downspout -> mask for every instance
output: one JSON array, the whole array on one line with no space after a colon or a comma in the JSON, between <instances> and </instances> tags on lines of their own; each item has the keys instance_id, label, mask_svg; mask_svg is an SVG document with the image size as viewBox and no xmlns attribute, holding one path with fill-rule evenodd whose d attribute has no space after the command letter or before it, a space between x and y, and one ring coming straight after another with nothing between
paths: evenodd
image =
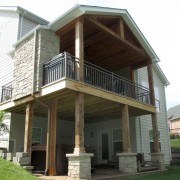
<instances>
[{"instance_id":1,"label":"downspout","mask_svg":"<svg viewBox=\"0 0 180 180\"><path fill-rule=\"evenodd\" d=\"M36 63L36 55L37 41L37 30L35 30L34 33L34 40L33 55L33 67L31 68L33 68L32 83L32 95L33 97L36 90L35 89L35 76L36 70L35 72L36 68L35 70L36 65L35 67Z\"/></svg>"},{"instance_id":2,"label":"downspout","mask_svg":"<svg viewBox=\"0 0 180 180\"><path fill-rule=\"evenodd\" d=\"M19 40L22 36L22 31L23 27L24 15L28 12L24 11L23 12L21 16L20 27L18 38Z\"/></svg>"},{"instance_id":3,"label":"downspout","mask_svg":"<svg viewBox=\"0 0 180 180\"><path fill-rule=\"evenodd\" d=\"M31 95L34 100L39 102L42 105L47 108L48 112L48 116L47 133L47 142L46 147L48 147L48 151L46 148L46 152L49 152L47 153L46 154L46 164L45 175L49 175L49 167L50 157L49 159L50 155L50 144L49 146L50 140L50 127L51 123L50 114L50 107L46 104L37 98L36 98L34 94L35 94L36 90L35 79L36 75L35 77L36 71L36 57L37 41L37 28L34 32L34 39L33 56L33 65L32 69L33 67L32 82L32 90Z\"/></svg>"}]
</instances>

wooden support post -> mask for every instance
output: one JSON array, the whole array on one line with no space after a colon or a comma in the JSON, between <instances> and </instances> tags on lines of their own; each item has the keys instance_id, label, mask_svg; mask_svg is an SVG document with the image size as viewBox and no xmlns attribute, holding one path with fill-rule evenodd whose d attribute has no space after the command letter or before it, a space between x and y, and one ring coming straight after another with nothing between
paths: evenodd
<instances>
[{"instance_id":1,"label":"wooden support post","mask_svg":"<svg viewBox=\"0 0 180 180\"><path fill-rule=\"evenodd\" d=\"M157 113L153 113L151 114L152 120L153 135L154 143L154 152L160 152L159 142L158 131L157 115ZM150 64L147 66L148 78L149 84L149 88L151 92L150 99L150 101L153 106L155 106L155 99L154 84L153 77L152 64Z\"/></svg>"},{"instance_id":2,"label":"wooden support post","mask_svg":"<svg viewBox=\"0 0 180 180\"><path fill-rule=\"evenodd\" d=\"M47 135L46 150L46 166L45 175L49 175L49 166L50 162L49 164L50 158L50 139L51 133L50 135L51 123L51 111L49 107L48 109L48 116L47 131Z\"/></svg>"},{"instance_id":3,"label":"wooden support post","mask_svg":"<svg viewBox=\"0 0 180 180\"><path fill-rule=\"evenodd\" d=\"M46 155L46 174L51 175L53 175L52 176L56 174L56 133L57 115L57 104L58 100L53 100L50 105L48 112L48 121L47 134L47 138Z\"/></svg>"},{"instance_id":4,"label":"wooden support post","mask_svg":"<svg viewBox=\"0 0 180 180\"><path fill-rule=\"evenodd\" d=\"M123 152L126 153L130 153L131 151L130 136L129 120L129 116L128 105L123 105L122 108L122 129L123 145Z\"/></svg>"},{"instance_id":5,"label":"wooden support post","mask_svg":"<svg viewBox=\"0 0 180 180\"><path fill-rule=\"evenodd\" d=\"M130 75L131 81L135 82L135 72L133 68L132 67L131 65L130 70Z\"/></svg>"},{"instance_id":6,"label":"wooden support post","mask_svg":"<svg viewBox=\"0 0 180 180\"><path fill-rule=\"evenodd\" d=\"M130 70L130 78L133 83L134 81L135 83L135 72L133 68L132 67L131 65ZM131 94L132 98L135 98L136 96L136 89L134 84L132 83L131 86Z\"/></svg>"},{"instance_id":7,"label":"wooden support post","mask_svg":"<svg viewBox=\"0 0 180 180\"><path fill-rule=\"evenodd\" d=\"M30 156L31 154L32 138L32 134L33 122L33 103L31 102L27 104L26 107L25 125L24 143L24 152L27 152Z\"/></svg>"},{"instance_id":8,"label":"wooden support post","mask_svg":"<svg viewBox=\"0 0 180 180\"><path fill-rule=\"evenodd\" d=\"M124 27L124 23L122 18L120 18L118 24L118 33L120 36L120 37L124 39L125 38Z\"/></svg>"},{"instance_id":9,"label":"wooden support post","mask_svg":"<svg viewBox=\"0 0 180 180\"><path fill-rule=\"evenodd\" d=\"M75 100L75 145L74 154L76 154L85 153L84 142L84 94L79 92L77 92Z\"/></svg>"},{"instance_id":10,"label":"wooden support post","mask_svg":"<svg viewBox=\"0 0 180 180\"><path fill-rule=\"evenodd\" d=\"M83 18L79 18L76 23L75 26L75 57L79 59L79 65L76 65L77 71L78 81L79 79L82 83L84 80L84 39L83 24L84 20Z\"/></svg>"}]
</instances>

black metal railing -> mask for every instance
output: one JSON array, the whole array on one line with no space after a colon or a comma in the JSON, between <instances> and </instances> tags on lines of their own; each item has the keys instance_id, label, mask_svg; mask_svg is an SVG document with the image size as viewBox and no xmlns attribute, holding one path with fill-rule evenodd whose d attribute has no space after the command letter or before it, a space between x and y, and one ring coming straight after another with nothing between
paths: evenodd
<instances>
[{"instance_id":1,"label":"black metal railing","mask_svg":"<svg viewBox=\"0 0 180 180\"><path fill-rule=\"evenodd\" d=\"M130 97L139 101L144 102L150 104L150 93L149 89L133 82L127 79L116 74L99 67L95 65L85 61L84 66L85 77L85 81L86 83L103 89L117 93L125 96Z\"/></svg>"},{"instance_id":2,"label":"black metal railing","mask_svg":"<svg viewBox=\"0 0 180 180\"><path fill-rule=\"evenodd\" d=\"M72 79L77 80L78 78L76 70L77 68L75 67L79 65L78 59L72 56L68 53L64 52L52 58L51 61L47 62L44 66L44 73L43 84L45 85L55 81L62 78L66 77Z\"/></svg>"},{"instance_id":3,"label":"black metal railing","mask_svg":"<svg viewBox=\"0 0 180 180\"><path fill-rule=\"evenodd\" d=\"M12 82L11 82L7 84L2 86L1 101L2 102L4 102L8 100L12 99Z\"/></svg>"},{"instance_id":4,"label":"black metal railing","mask_svg":"<svg viewBox=\"0 0 180 180\"><path fill-rule=\"evenodd\" d=\"M142 102L150 104L150 93L149 89L133 82L125 78L104 69L88 62L84 61L84 82L87 84L119 94L135 99ZM60 54L55 57L50 61L44 65L44 85L45 85L62 78L69 78L78 81L78 77L77 66L79 66L78 58L72 56L68 53L65 52Z\"/></svg>"}]
</instances>

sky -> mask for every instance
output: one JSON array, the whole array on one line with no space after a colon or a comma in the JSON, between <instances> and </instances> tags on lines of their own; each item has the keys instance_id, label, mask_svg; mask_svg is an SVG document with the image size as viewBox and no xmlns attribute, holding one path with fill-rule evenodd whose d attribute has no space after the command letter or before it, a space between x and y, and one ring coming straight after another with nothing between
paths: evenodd
<instances>
[{"instance_id":1,"label":"sky","mask_svg":"<svg viewBox=\"0 0 180 180\"><path fill-rule=\"evenodd\" d=\"M180 67L180 54L179 56L180 48L180 0L0 0L0 6L20 6L32 12L49 21L52 21L65 12L77 4L81 4L99 6L109 7L116 8L127 9L142 32L155 51L161 61L159 64L170 83L170 85L166 87L166 92L167 108L180 104L180 75L179 71Z\"/></svg>"}]
</instances>

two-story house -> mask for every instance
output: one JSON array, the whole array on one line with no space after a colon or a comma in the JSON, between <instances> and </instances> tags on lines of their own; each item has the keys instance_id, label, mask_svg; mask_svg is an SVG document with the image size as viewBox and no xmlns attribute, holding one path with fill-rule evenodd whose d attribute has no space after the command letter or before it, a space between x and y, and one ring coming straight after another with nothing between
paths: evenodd
<instances>
[{"instance_id":1,"label":"two-story house","mask_svg":"<svg viewBox=\"0 0 180 180\"><path fill-rule=\"evenodd\" d=\"M28 153L31 157L31 162L36 170L44 170L50 175L68 173L69 178L91 178L91 158L93 165L106 164L114 157L118 157L119 170L123 173L137 173L137 164L136 157L137 153L144 153L145 159L158 163L158 168L161 169L170 164L170 156L169 139L166 109L165 88L169 83L158 64L159 60L156 54L139 29L127 10L91 6L77 5L61 16L46 26L38 26L20 39L13 45L14 49L11 53L14 63L13 79L10 90L12 94L8 101L1 102L0 109L11 112L11 139L15 141L14 146L15 152L23 151Z\"/></svg>"},{"instance_id":2,"label":"two-story house","mask_svg":"<svg viewBox=\"0 0 180 180\"><path fill-rule=\"evenodd\" d=\"M0 72L0 88L2 91L0 95L1 102L7 100L11 97L11 92L7 90L9 88L11 88L11 84L13 80L13 75L14 63L11 57L9 55L8 57L8 52L11 48L14 43L21 38L28 32L33 29L33 28L39 24L40 24L44 25L49 23L47 21L28 11L20 7L8 6L0 6L0 61L1 65ZM9 134L7 133L0 136L0 147L7 147L9 143ZM8 125L9 125L10 114L7 114L6 120L5 120ZM3 89L6 88L5 92Z\"/></svg>"}]
</instances>

